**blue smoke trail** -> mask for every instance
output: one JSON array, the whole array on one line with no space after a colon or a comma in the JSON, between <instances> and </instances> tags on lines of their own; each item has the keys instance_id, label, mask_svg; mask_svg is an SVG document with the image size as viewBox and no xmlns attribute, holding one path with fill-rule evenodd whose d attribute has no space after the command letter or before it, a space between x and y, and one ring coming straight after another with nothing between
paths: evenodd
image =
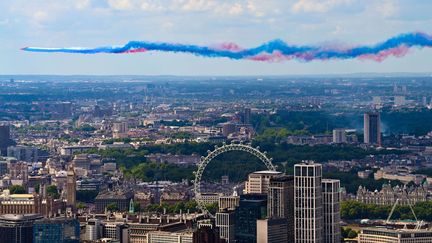
<instances>
[{"instance_id":1,"label":"blue smoke trail","mask_svg":"<svg viewBox=\"0 0 432 243\"><path fill-rule=\"evenodd\" d=\"M365 58L380 61L391 55L396 56L403 56L411 47L432 47L432 36L419 32L400 34L381 43L370 46L358 46L351 48L343 48L314 45L304 45L302 46L290 45L280 40L274 40L253 48L247 49L238 48L214 47L182 44L136 41L131 41L123 46L109 46L93 48L52 48L26 47L21 50L33 52L64 53L94 54L103 53L115 53L113 54L155 51L181 53L190 53L198 56L218 58L223 57L237 60L246 59L261 61L270 61L289 60L294 59L302 61L337 59L342 59Z\"/></svg>"}]
</instances>

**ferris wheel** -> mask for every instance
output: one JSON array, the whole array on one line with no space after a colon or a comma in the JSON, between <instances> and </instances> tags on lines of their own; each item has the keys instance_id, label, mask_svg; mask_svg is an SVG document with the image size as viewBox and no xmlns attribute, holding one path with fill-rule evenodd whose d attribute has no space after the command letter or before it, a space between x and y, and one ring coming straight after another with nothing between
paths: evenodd
<instances>
[{"instance_id":1,"label":"ferris wheel","mask_svg":"<svg viewBox=\"0 0 432 243\"><path fill-rule=\"evenodd\" d=\"M275 171L275 167L272 163L272 158L268 158L266 152L261 152L258 147L254 148L251 144L235 143L228 144L224 143L220 148L216 145L214 151L207 151L207 156L203 156L198 167L197 171L194 172L195 177L194 182L194 186L195 200L197 203L198 207L203 213L208 215L214 217L207 209L206 206L201 197L201 190L200 185L203 174L206 167L214 158L223 153L233 151L242 151L250 154L254 156L264 163L268 170Z\"/></svg>"}]
</instances>

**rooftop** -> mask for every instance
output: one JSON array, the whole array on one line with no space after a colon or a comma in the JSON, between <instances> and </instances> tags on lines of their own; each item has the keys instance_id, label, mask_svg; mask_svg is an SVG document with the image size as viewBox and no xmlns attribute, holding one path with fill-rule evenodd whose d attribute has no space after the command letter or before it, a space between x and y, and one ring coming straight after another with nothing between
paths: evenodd
<instances>
[{"instance_id":1,"label":"rooftop","mask_svg":"<svg viewBox=\"0 0 432 243\"><path fill-rule=\"evenodd\" d=\"M282 172L267 170L262 170L264 171L258 171L252 173L254 174L282 174Z\"/></svg>"}]
</instances>

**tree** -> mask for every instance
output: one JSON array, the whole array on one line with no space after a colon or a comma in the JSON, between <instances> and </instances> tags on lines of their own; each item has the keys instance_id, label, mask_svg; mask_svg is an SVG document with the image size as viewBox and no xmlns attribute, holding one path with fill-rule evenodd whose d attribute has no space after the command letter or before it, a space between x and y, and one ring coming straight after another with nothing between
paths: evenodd
<instances>
[{"instance_id":1,"label":"tree","mask_svg":"<svg viewBox=\"0 0 432 243\"><path fill-rule=\"evenodd\" d=\"M59 192L58 191L57 186L53 185L51 185L47 187L46 191L47 195L53 197L54 199L58 199L60 196Z\"/></svg>"},{"instance_id":2,"label":"tree","mask_svg":"<svg viewBox=\"0 0 432 243\"><path fill-rule=\"evenodd\" d=\"M118 209L118 207L116 203L114 202L110 203L109 203L106 208L107 210L113 212L113 211L117 211Z\"/></svg>"},{"instance_id":3,"label":"tree","mask_svg":"<svg viewBox=\"0 0 432 243\"><path fill-rule=\"evenodd\" d=\"M351 238L356 238L358 234L357 233L357 232L351 229L348 233L347 238L353 239Z\"/></svg>"},{"instance_id":4,"label":"tree","mask_svg":"<svg viewBox=\"0 0 432 243\"><path fill-rule=\"evenodd\" d=\"M10 190L10 194L25 194L26 192L25 188L23 186L19 185L13 185L8 189Z\"/></svg>"},{"instance_id":5,"label":"tree","mask_svg":"<svg viewBox=\"0 0 432 243\"><path fill-rule=\"evenodd\" d=\"M134 212L141 212L141 206L139 202L133 202L134 210Z\"/></svg>"},{"instance_id":6,"label":"tree","mask_svg":"<svg viewBox=\"0 0 432 243\"><path fill-rule=\"evenodd\" d=\"M78 209L82 209L86 208L86 204L82 202L78 202L77 207Z\"/></svg>"}]
</instances>

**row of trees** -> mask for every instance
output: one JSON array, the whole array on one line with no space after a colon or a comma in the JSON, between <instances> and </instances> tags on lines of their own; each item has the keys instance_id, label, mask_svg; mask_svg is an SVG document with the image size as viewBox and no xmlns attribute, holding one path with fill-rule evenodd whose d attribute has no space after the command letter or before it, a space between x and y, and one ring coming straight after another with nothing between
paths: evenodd
<instances>
[{"instance_id":1,"label":"row of trees","mask_svg":"<svg viewBox=\"0 0 432 243\"><path fill-rule=\"evenodd\" d=\"M346 219L352 220L357 219L386 219L391 211L392 205L384 205L366 204L359 202L350 200L352 201L345 201L341 203L341 218ZM419 220L432 221L432 202L427 201L425 202L419 202L414 205L413 208L416 215ZM404 220L406 219L413 220L415 219L411 212L409 206L401 205L396 207L391 219L400 219Z\"/></svg>"},{"instance_id":2,"label":"row of trees","mask_svg":"<svg viewBox=\"0 0 432 243\"><path fill-rule=\"evenodd\" d=\"M56 199L60 198L60 195L56 185L50 185L46 187L46 192L47 196L50 196ZM10 194L26 194L27 192L25 188L21 185L11 185L13 186L9 187ZM39 192L40 186L38 185L37 184L35 188L36 192Z\"/></svg>"},{"instance_id":3,"label":"row of trees","mask_svg":"<svg viewBox=\"0 0 432 243\"><path fill-rule=\"evenodd\" d=\"M128 169L124 166L121 166L120 168L124 175L125 179L139 179L143 181L168 180L176 181L180 181L183 179L192 179L193 175L193 171L196 170L195 166L179 166L174 164L164 163L157 163L153 162L147 163L148 162L138 164Z\"/></svg>"}]
</instances>

